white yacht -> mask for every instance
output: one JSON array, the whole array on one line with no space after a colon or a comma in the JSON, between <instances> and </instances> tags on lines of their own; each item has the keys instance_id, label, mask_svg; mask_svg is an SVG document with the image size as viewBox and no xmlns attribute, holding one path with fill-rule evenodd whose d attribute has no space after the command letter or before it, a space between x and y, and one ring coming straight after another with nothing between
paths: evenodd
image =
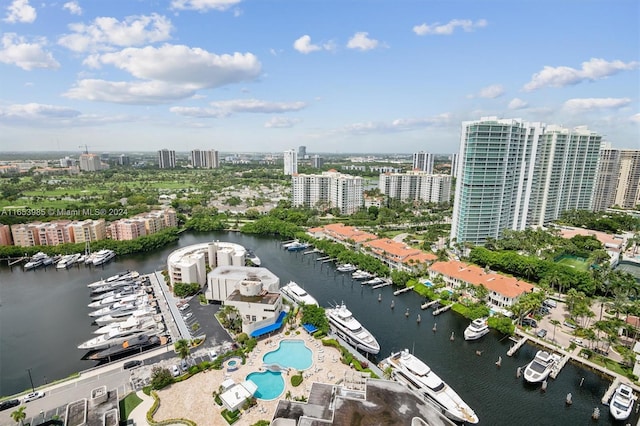
<instances>
[{"instance_id":1,"label":"white yacht","mask_svg":"<svg viewBox=\"0 0 640 426\"><path fill-rule=\"evenodd\" d=\"M143 316L135 316L131 315L124 320L126 321L117 322L104 325L93 331L93 333L99 335L104 334L111 333L112 330L120 330L122 331L139 327L142 323L144 321L152 318L152 314L148 314Z\"/></svg>"},{"instance_id":2,"label":"white yacht","mask_svg":"<svg viewBox=\"0 0 640 426\"><path fill-rule=\"evenodd\" d=\"M259 267L261 266L261 259L251 250L250 249L246 249L246 259L250 264L254 266Z\"/></svg>"},{"instance_id":3,"label":"white yacht","mask_svg":"<svg viewBox=\"0 0 640 426\"><path fill-rule=\"evenodd\" d=\"M65 269L70 267L76 263L80 261L79 260L81 256L79 253L75 253L77 254L64 255L56 265L57 270L58 269Z\"/></svg>"},{"instance_id":4,"label":"white yacht","mask_svg":"<svg viewBox=\"0 0 640 426\"><path fill-rule=\"evenodd\" d=\"M133 302L137 300L146 293L140 290L133 292L120 292L105 298L92 302L88 306L89 308L98 309L109 305L118 302L124 303Z\"/></svg>"},{"instance_id":5,"label":"white yacht","mask_svg":"<svg viewBox=\"0 0 640 426\"><path fill-rule=\"evenodd\" d=\"M37 253L31 257L30 261L25 264L24 267L25 270L34 269L44 265L45 258L46 259L51 259L46 254L42 252Z\"/></svg>"},{"instance_id":6,"label":"white yacht","mask_svg":"<svg viewBox=\"0 0 640 426\"><path fill-rule=\"evenodd\" d=\"M532 383L539 383L544 381L548 377L557 361L559 360L558 357L546 351L539 350L532 361L527 365L524 371L524 377L527 382Z\"/></svg>"},{"instance_id":7,"label":"white yacht","mask_svg":"<svg viewBox=\"0 0 640 426\"><path fill-rule=\"evenodd\" d=\"M128 281L134 280L139 277L139 273L136 271L130 271L128 270L109 277L86 285L90 288L95 288L103 286L109 284L113 284L117 282Z\"/></svg>"},{"instance_id":8,"label":"white yacht","mask_svg":"<svg viewBox=\"0 0 640 426\"><path fill-rule=\"evenodd\" d=\"M385 283L385 280L381 278L377 277L375 277L371 279L363 282L363 284L367 285L371 285L373 286Z\"/></svg>"},{"instance_id":9,"label":"white yacht","mask_svg":"<svg viewBox=\"0 0 640 426\"><path fill-rule=\"evenodd\" d=\"M104 264L108 262L116 256L116 253L112 250L108 249L104 249L99 251L95 254L95 258L93 260L93 264L94 266L98 266Z\"/></svg>"},{"instance_id":10,"label":"white yacht","mask_svg":"<svg viewBox=\"0 0 640 426\"><path fill-rule=\"evenodd\" d=\"M154 319L149 319L139 324L139 326L126 329L118 329L112 330L108 333L100 335L88 340L82 344L78 345L78 349L91 350L102 349L122 342L134 336L141 334L156 334L164 331L164 324L158 322Z\"/></svg>"},{"instance_id":11,"label":"white yacht","mask_svg":"<svg viewBox=\"0 0 640 426\"><path fill-rule=\"evenodd\" d=\"M623 421L628 419L632 412L634 403L637 398L633 393L632 388L629 386L624 384L620 384L615 391L609 405L611 415L618 421Z\"/></svg>"},{"instance_id":12,"label":"white yacht","mask_svg":"<svg viewBox=\"0 0 640 426\"><path fill-rule=\"evenodd\" d=\"M351 264L347 263L345 264L344 264L337 266L336 270L340 272L352 272L356 271L357 267Z\"/></svg>"},{"instance_id":13,"label":"white yacht","mask_svg":"<svg viewBox=\"0 0 640 426\"><path fill-rule=\"evenodd\" d=\"M97 325L102 326L109 324L114 323L125 321L130 317L140 317L152 315L156 314L156 310L150 306L143 306L139 308L132 310L124 310L117 312L98 317L94 321Z\"/></svg>"},{"instance_id":14,"label":"white yacht","mask_svg":"<svg viewBox=\"0 0 640 426\"><path fill-rule=\"evenodd\" d=\"M356 270L356 271L352 273L352 278L356 279L357 280L368 280L373 278L373 274L370 273L366 271L360 270Z\"/></svg>"},{"instance_id":15,"label":"white yacht","mask_svg":"<svg viewBox=\"0 0 640 426\"><path fill-rule=\"evenodd\" d=\"M89 316L94 317L100 317L105 315L109 315L114 313L119 312L131 310L132 311L144 306L146 306L148 302L145 298L139 298L134 301L124 302L116 302L112 304L89 313Z\"/></svg>"},{"instance_id":16,"label":"white yacht","mask_svg":"<svg viewBox=\"0 0 640 426\"><path fill-rule=\"evenodd\" d=\"M291 280L287 285L283 286L280 290L285 297L298 305L304 304L309 305L313 305L318 306L317 300L296 283Z\"/></svg>"},{"instance_id":17,"label":"white yacht","mask_svg":"<svg viewBox=\"0 0 640 426\"><path fill-rule=\"evenodd\" d=\"M325 311L331 326L337 334L348 343L366 352L373 354L378 354L380 350L380 346L375 337L356 320L346 306L343 303L333 308L327 308Z\"/></svg>"},{"instance_id":18,"label":"white yacht","mask_svg":"<svg viewBox=\"0 0 640 426\"><path fill-rule=\"evenodd\" d=\"M465 340L476 340L482 337L490 332L487 322L487 318L480 318L473 320L465 330L464 335Z\"/></svg>"},{"instance_id":19,"label":"white yacht","mask_svg":"<svg viewBox=\"0 0 640 426\"><path fill-rule=\"evenodd\" d=\"M381 363L383 370L390 366L392 370L392 377L435 403L447 417L457 422L476 424L479 420L474 411L461 399L459 395L438 376L423 362L406 349L397 353L393 353Z\"/></svg>"}]
</instances>

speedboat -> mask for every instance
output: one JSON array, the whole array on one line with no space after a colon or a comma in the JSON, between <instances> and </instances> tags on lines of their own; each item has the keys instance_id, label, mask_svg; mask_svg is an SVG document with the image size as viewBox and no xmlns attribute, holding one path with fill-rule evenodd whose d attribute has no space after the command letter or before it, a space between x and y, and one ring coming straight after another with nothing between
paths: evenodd
<instances>
[{"instance_id":1,"label":"speedboat","mask_svg":"<svg viewBox=\"0 0 640 426\"><path fill-rule=\"evenodd\" d=\"M246 261L250 263L252 265L258 267L261 265L261 260L252 250L248 249L246 251Z\"/></svg>"},{"instance_id":2,"label":"speedboat","mask_svg":"<svg viewBox=\"0 0 640 426\"><path fill-rule=\"evenodd\" d=\"M532 383L539 383L544 381L548 377L552 370L558 359L557 357L547 351L539 350L532 361L527 365L524 371L524 377L527 382Z\"/></svg>"},{"instance_id":3,"label":"speedboat","mask_svg":"<svg viewBox=\"0 0 640 426\"><path fill-rule=\"evenodd\" d=\"M449 418L457 422L475 424L480 421L474 411L465 403L459 395L428 367L425 363L405 349L401 352L393 353L381 363L383 369L390 367L392 371L392 377L396 380L408 386L409 388L418 393L423 397L435 403L438 408Z\"/></svg>"},{"instance_id":4,"label":"speedboat","mask_svg":"<svg viewBox=\"0 0 640 426\"><path fill-rule=\"evenodd\" d=\"M356 270L356 271L352 273L352 278L358 280L368 280L372 278L373 276L374 275L366 271L360 270Z\"/></svg>"},{"instance_id":5,"label":"speedboat","mask_svg":"<svg viewBox=\"0 0 640 426\"><path fill-rule=\"evenodd\" d=\"M356 266L355 266L351 264L348 263L344 264L337 266L336 270L340 272L353 272L357 269Z\"/></svg>"},{"instance_id":6,"label":"speedboat","mask_svg":"<svg viewBox=\"0 0 640 426\"><path fill-rule=\"evenodd\" d=\"M290 300L298 305L313 305L318 306L318 302L314 297L310 295L301 287L297 283L290 281L287 285L283 286L280 290L283 295Z\"/></svg>"},{"instance_id":7,"label":"speedboat","mask_svg":"<svg viewBox=\"0 0 640 426\"><path fill-rule=\"evenodd\" d=\"M611 415L617 420L622 421L627 420L632 411L634 403L637 398L633 393L632 388L629 386L624 384L620 384L615 391L609 405Z\"/></svg>"},{"instance_id":8,"label":"speedboat","mask_svg":"<svg viewBox=\"0 0 640 426\"><path fill-rule=\"evenodd\" d=\"M343 303L333 308L327 308L325 312L328 318L330 325L338 335L348 343L363 351L373 354L378 354L380 350L380 346L375 337L356 320L346 306Z\"/></svg>"},{"instance_id":9,"label":"speedboat","mask_svg":"<svg viewBox=\"0 0 640 426\"><path fill-rule=\"evenodd\" d=\"M465 330L464 335L465 340L474 340L478 339L482 337L490 332L487 322L487 318L479 318L474 320L473 320Z\"/></svg>"},{"instance_id":10,"label":"speedboat","mask_svg":"<svg viewBox=\"0 0 640 426\"><path fill-rule=\"evenodd\" d=\"M108 249L104 249L97 252L94 259L93 260L93 264L94 266L98 266L104 264L108 262L116 256L116 253L112 250Z\"/></svg>"},{"instance_id":11,"label":"speedboat","mask_svg":"<svg viewBox=\"0 0 640 426\"><path fill-rule=\"evenodd\" d=\"M306 243L302 243L298 241L294 241L293 243L289 243L285 245L285 248L289 251L300 251L306 249L310 247L310 244Z\"/></svg>"},{"instance_id":12,"label":"speedboat","mask_svg":"<svg viewBox=\"0 0 640 426\"><path fill-rule=\"evenodd\" d=\"M375 278L363 282L363 284L368 285L377 285L385 283L385 281L381 278L377 277L373 277Z\"/></svg>"}]
</instances>

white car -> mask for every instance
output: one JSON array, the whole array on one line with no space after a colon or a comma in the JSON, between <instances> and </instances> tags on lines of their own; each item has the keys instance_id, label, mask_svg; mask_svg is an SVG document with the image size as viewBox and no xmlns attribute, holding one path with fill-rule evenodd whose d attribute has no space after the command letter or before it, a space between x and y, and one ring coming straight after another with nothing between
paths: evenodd
<instances>
[{"instance_id":1,"label":"white car","mask_svg":"<svg viewBox=\"0 0 640 426\"><path fill-rule=\"evenodd\" d=\"M27 403L36 400L45 396L45 393L42 391L35 391L24 396L23 401L23 402Z\"/></svg>"},{"instance_id":2,"label":"white car","mask_svg":"<svg viewBox=\"0 0 640 426\"><path fill-rule=\"evenodd\" d=\"M189 319L193 316L193 313L189 312L184 315L183 314L183 318L185 321Z\"/></svg>"},{"instance_id":3,"label":"white car","mask_svg":"<svg viewBox=\"0 0 640 426\"><path fill-rule=\"evenodd\" d=\"M189 308L190 307L188 303L186 303L184 304L179 307L180 312L181 311L183 311Z\"/></svg>"},{"instance_id":4,"label":"white car","mask_svg":"<svg viewBox=\"0 0 640 426\"><path fill-rule=\"evenodd\" d=\"M177 365L172 365L171 370L173 376L176 377L180 375L180 370Z\"/></svg>"}]
</instances>

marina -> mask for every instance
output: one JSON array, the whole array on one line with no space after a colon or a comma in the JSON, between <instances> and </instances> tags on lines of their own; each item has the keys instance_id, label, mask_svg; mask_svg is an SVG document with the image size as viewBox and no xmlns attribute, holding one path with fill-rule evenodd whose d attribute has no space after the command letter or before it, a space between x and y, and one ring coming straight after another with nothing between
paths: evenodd
<instances>
[{"instance_id":1,"label":"marina","mask_svg":"<svg viewBox=\"0 0 640 426\"><path fill-rule=\"evenodd\" d=\"M411 292L400 298L393 298L393 287L388 287L372 292L336 269L334 265L315 262L319 255L273 249L281 246L280 241L234 233L197 234L186 233L181 236L180 246L215 240L229 241L253 248L262 260L263 265L277 274L282 284L295 280L325 308L342 300L353 314L379 341L381 357L408 348L428 365L472 407L480 420L479 424L494 425L529 424L533 417L541 424L554 425L579 424L590 422L594 407L602 407L601 400L613 380L569 361L544 393L524 385L524 381L516 379L514 371L532 360L537 348L525 342L512 357L504 357L511 344L508 339L499 339L493 333L475 342L468 342L461 338L449 341L450 333L461 336L470 321L450 311L437 318L437 332L433 332L434 318L423 316L421 324L404 316L408 307L414 316L424 302L423 298ZM10 269L4 261L0 271L3 304L0 308L0 322L15 324L2 330L0 351L3 361L2 394L7 395L29 388L29 379L24 369L31 368L36 385L72 374L96 365L96 361L80 359L82 354L75 346L91 336L94 328L87 319L90 291L87 284L126 270L137 270L143 275L166 268L166 256L179 245L173 245L157 252L117 258L103 268L72 268L57 271ZM159 288L165 283L160 272L151 274L152 285ZM55 322L65 333L53 333L41 324ZM174 299L168 306L160 306L164 313L175 310L174 316L180 316ZM183 331L170 322L167 326L171 334L190 333L186 326ZM608 424L608 411L601 414L600 424ZM565 402L568 393L572 393L572 404L568 409ZM368 359L377 362L376 356L369 354ZM395 310L388 307L391 300L395 303ZM495 365L501 356L501 368Z\"/></svg>"}]
</instances>

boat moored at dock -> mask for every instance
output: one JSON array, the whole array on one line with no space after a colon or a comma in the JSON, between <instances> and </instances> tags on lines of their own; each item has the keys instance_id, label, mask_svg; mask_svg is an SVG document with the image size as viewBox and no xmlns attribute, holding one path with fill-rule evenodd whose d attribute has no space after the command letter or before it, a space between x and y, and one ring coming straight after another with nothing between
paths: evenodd
<instances>
[{"instance_id":1,"label":"boat moored at dock","mask_svg":"<svg viewBox=\"0 0 640 426\"><path fill-rule=\"evenodd\" d=\"M621 383L616 389L609 404L610 413L617 421L623 421L628 419L632 412L634 403L637 398L633 393L632 387Z\"/></svg>"},{"instance_id":2,"label":"boat moored at dock","mask_svg":"<svg viewBox=\"0 0 640 426\"><path fill-rule=\"evenodd\" d=\"M524 371L524 377L527 382L532 383L540 383L547 379L554 366L559 360L558 356L543 350L539 350L532 361L527 364Z\"/></svg>"},{"instance_id":3,"label":"boat moored at dock","mask_svg":"<svg viewBox=\"0 0 640 426\"><path fill-rule=\"evenodd\" d=\"M317 300L296 283L292 281L286 285L281 288L280 291L286 298L298 305L313 305L318 306Z\"/></svg>"},{"instance_id":4,"label":"boat moored at dock","mask_svg":"<svg viewBox=\"0 0 640 426\"><path fill-rule=\"evenodd\" d=\"M336 333L348 343L361 350L373 354L378 354L380 350L380 346L374 336L355 319L344 303L332 308L327 308L325 311L331 327Z\"/></svg>"},{"instance_id":5,"label":"boat moored at dock","mask_svg":"<svg viewBox=\"0 0 640 426\"><path fill-rule=\"evenodd\" d=\"M465 340L475 340L479 339L490 332L487 322L487 318L479 318L472 321L467 327L464 332L464 336Z\"/></svg>"},{"instance_id":6,"label":"boat moored at dock","mask_svg":"<svg viewBox=\"0 0 640 426\"><path fill-rule=\"evenodd\" d=\"M479 420L476 414L462 399L459 395L428 367L425 363L405 349L401 352L393 353L380 364L383 369L390 367L392 371L392 377L396 380L407 385L411 389L433 402L442 410L443 414L454 421L472 424L477 424Z\"/></svg>"}]
</instances>

